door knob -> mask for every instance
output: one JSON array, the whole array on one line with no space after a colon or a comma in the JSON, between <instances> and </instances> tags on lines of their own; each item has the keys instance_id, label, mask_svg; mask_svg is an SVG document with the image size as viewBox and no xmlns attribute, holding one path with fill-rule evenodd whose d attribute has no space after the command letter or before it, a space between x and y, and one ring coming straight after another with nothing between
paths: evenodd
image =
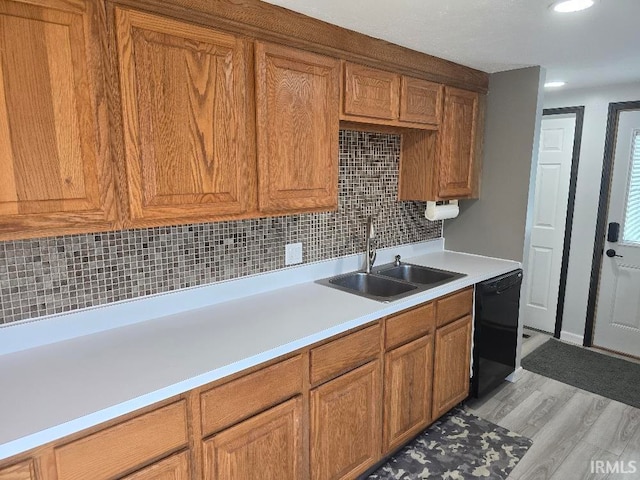
<instances>
[{"instance_id":1,"label":"door knob","mask_svg":"<svg viewBox=\"0 0 640 480\"><path fill-rule=\"evenodd\" d=\"M617 255L615 250L613 249L609 249L604 253L610 258L616 257L621 258L623 258L623 256L619 255Z\"/></svg>"}]
</instances>

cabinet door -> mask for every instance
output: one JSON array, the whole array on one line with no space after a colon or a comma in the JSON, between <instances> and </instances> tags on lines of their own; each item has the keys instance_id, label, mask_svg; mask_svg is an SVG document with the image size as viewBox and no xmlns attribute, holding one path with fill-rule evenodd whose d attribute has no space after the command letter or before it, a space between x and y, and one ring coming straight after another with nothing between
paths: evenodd
<instances>
[{"instance_id":1,"label":"cabinet door","mask_svg":"<svg viewBox=\"0 0 640 480\"><path fill-rule=\"evenodd\" d=\"M74 2L52 1L43 6L0 0L0 172L0 240L14 239L103 230L116 227L112 171L110 167L107 111L102 73L100 48L103 26L97 22L94 2Z\"/></svg>"},{"instance_id":2,"label":"cabinet door","mask_svg":"<svg viewBox=\"0 0 640 480\"><path fill-rule=\"evenodd\" d=\"M117 46L119 58L126 161L121 165L127 185L129 223L133 226L146 226L211 220L242 214L253 206L255 186L255 169L252 160L252 138L247 104L246 41L232 35L151 14L117 8L116 13Z\"/></svg>"},{"instance_id":3,"label":"cabinet door","mask_svg":"<svg viewBox=\"0 0 640 480\"><path fill-rule=\"evenodd\" d=\"M36 480L35 474L32 461L26 461L0 470L0 480Z\"/></svg>"},{"instance_id":4,"label":"cabinet door","mask_svg":"<svg viewBox=\"0 0 640 480\"><path fill-rule=\"evenodd\" d=\"M339 74L339 60L274 44L256 42L255 52L256 74L256 98L259 186L259 206L261 211L269 213L332 210L337 209L338 195Z\"/></svg>"},{"instance_id":5,"label":"cabinet door","mask_svg":"<svg viewBox=\"0 0 640 480\"><path fill-rule=\"evenodd\" d=\"M344 110L345 115L350 115L389 120L397 120L399 107L400 78L397 74L346 62L345 67Z\"/></svg>"},{"instance_id":6,"label":"cabinet door","mask_svg":"<svg viewBox=\"0 0 640 480\"><path fill-rule=\"evenodd\" d=\"M384 390L383 451L388 452L401 445L429 424L431 417L432 378L433 372L433 335L429 335L388 352L385 356Z\"/></svg>"},{"instance_id":7,"label":"cabinet door","mask_svg":"<svg viewBox=\"0 0 640 480\"><path fill-rule=\"evenodd\" d=\"M302 478L302 398L297 397L256 416L242 422L226 430L204 442L205 480L242 480L249 479L272 480L297 480Z\"/></svg>"},{"instance_id":8,"label":"cabinet door","mask_svg":"<svg viewBox=\"0 0 640 480\"><path fill-rule=\"evenodd\" d=\"M380 364L377 360L335 379L311 391L311 476L313 480L353 479L378 460L380 453L381 430L380 413L381 408Z\"/></svg>"},{"instance_id":9,"label":"cabinet door","mask_svg":"<svg viewBox=\"0 0 640 480\"><path fill-rule=\"evenodd\" d=\"M471 342L471 325L472 317L469 315L436 330L433 385L433 401L432 418L436 419L445 413L458 403L466 398L469 393Z\"/></svg>"},{"instance_id":10,"label":"cabinet door","mask_svg":"<svg viewBox=\"0 0 640 480\"><path fill-rule=\"evenodd\" d=\"M419 79L403 76L401 86L400 120L408 122L438 125L442 114L443 90L443 85Z\"/></svg>"},{"instance_id":11,"label":"cabinet door","mask_svg":"<svg viewBox=\"0 0 640 480\"><path fill-rule=\"evenodd\" d=\"M476 141L478 118L478 105L479 97L477 93L471 92L450 87L446 87L444 101L444 116L440 131L440 162L438 170L438 196L444 198L459 198L472 196L473 190L473 182L478 180L474 178L475 170L474 166L476 151Z\"/></svg>"},{"instance_id":12,"label":"cabinet door","mask_svg":"<svg viewBox=\"0 0 640 480\"><path fill-rule=\"evenodd\" d=\"M126 477L121 480L190 480L189 452L183 452L156 463L140 471Z\"/></svg>"}]
</instances>

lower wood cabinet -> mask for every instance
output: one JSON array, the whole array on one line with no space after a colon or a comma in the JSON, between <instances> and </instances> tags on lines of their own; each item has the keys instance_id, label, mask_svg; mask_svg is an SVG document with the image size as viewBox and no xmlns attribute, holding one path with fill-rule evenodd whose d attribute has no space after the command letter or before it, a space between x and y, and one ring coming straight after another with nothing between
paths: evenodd
<instances>
[{"instance_id":1,"label":"lower wood cabinet","mask_svg":"<svg viewBox=\"0 0 640 480\"><path fill-rule=\"evenodd\" d=\"M433 360L433 343L434 335L429 335L385 353L384 384L383 448L383 452L388 452L400 446L428 425L431 420L432 374Z\"/></svg>"},{"instance_id":2,"label":"lower wood cabinet","mask_svg":"<svg viewBox=\"0 0 640 480\"><path fill-rule=\"evenodd\" d=\"M433 399L432 418L438 418L468 396L469 392L471 345L471 335L472 317L469 315L436 330L435 337L435 347L433 384Z\"/></svg>"},{"instance_id":3,"label":"lower wood cabinet","mask_svg":"<svg viewBox=\"0 0 640 480\"><path fill-rule=\"evenodd\" d=\"M189 452L185 451L158 462L140 471L126 477L121 480L189 480L191 477L190 469Z\"/></svg>"},{"instance_id":4,"label":"lower wood cabinet","mask_svg":"<svg viewBox=\"0 0 640 480\"><path fill-rule=\"evenodd\" d=\"M204 441L204 479L209 480L246 480L250 479L271 480L297 480L302 478L303 466L302 443L302 398L299 396L240 423Z\"/></svg>"},{"instance_id":5,"label":"lower wood cabinet","mask_svg":"<svg viewBox=\"0 0 640 480\"><path fill-rule=\"evenodd\" d=\"M0 480L36 480L36 478L32 461L26 461L11 466L6 468L0 469Z\"/></svg>"},{"instance_id":6,"label":"lower wood cabinet","mask_svg":"<svg viewBox=\"0 0 640 480\"><path fill-rule=\"evenodd\" d=\"M380 458L381 432L380 415L381 393L380 366L378 359L333 380L311 391L311 479L318 480L352 479L374 464Z\"/></svg>"}]
</instances>

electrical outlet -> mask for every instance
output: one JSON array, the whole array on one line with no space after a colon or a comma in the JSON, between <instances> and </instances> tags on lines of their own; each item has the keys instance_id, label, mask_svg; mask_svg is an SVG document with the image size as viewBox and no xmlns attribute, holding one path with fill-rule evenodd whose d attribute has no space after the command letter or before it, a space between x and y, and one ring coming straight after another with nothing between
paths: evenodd
<instances>
[{"instance_id":1,"label":"electrical outlet","mask_svg":"<svg viewBox=\"0 0 640 480\"><path fill-rule=\"evenodd\" d=\"M294 243L292 244L286 244L285 249L285 265L292 265L302 263L303 243Z\"/></svg>"}]
</instances>

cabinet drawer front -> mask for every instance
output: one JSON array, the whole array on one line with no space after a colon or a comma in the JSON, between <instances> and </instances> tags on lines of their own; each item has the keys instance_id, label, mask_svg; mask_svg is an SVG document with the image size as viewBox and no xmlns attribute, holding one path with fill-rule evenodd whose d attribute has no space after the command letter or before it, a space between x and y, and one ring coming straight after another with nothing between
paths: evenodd
<instances>
[{"instance_id":1,"label":"cabinet drawer front","mask_svg":"<svg viewBox=\"0 0 640 480\"><path fill-rule=\"evenodd\" d=\"M396 74L346 62L345 68L344 111L345 115L353 115L381 119L398 120L399 102L400 76Z\"/></svg>"},{"instance_id":2,"label":"cabinet drawer front","mask_svg":"<svg viewBox=\"0 0 640 480\"><path fill-rule=\"evenodd\" d=\"M436 319L437 327L443 326L465 315L471 314L473 306L473 289L472 287L453 294L437 301L436 312Z\"/></svg>"},{"instance_id":3,"label":"cabinet drawer front","mask_svg":"<svg viewBox=\"0 0 640 480\"><path fill-rule=\"evenodd\" d=\"M443 85L419 79L403 76L402 79L400 113L400 120L403 121L436 125L440 123L442 112L443 93L444 89Z\"/></svg>"},{"instance_id":4,"label":"cabinet drawer front","mask_svg":"<svg viewBox=\"0 0 640 480\"><path fill-rule=\"evenodd\" d=\"M0 470L0 480L36 480L32 461L25 461L7 468Z\"/></svg>"},{"instance_id":5,"label":"cabinet drawer front","mask_svg":"<svg viewBox=\"0 0 640 480\"><path fill-rule=\"evenodd\" d=\"M303 464L302 446L303 442L302 397L299 396L249 419L214 436L203 443L205 478L221 480L248 479L273 480L296 480L302 478Z\"/></svg>"},{"instance_id":6,"label":"cabinet drawer front","mask_svg":"<svg viewBox=\"0 0 640 480\"><path fill-rule=\"evenodd\" d=\"M85 480L89 478L93 480L109 479L133 469L188 444L185 400L175 403L98 432L87 437L56 449L55 454L59 480Z\"/></svg>"},{"instance_id":7,"label":"cabinet drawer front","mask_svg":"<svg viewBox=\"0 0 640 480\"><path fill-rule=\"evenodd\" d=\"M303 372L302 367L302 356L297 356L214 388L201 394L202 434L207 435L221 430L301 392Z\"/></svg>"},{"instance_id":8,"label":"cabinet drawer front","mask_svg":"<svg viewBox=\"0 0 640 480\"><path fill-rule=\"evenodd\" d=\"M185 451L156 463L142 470L124 478L123 480L189 480L190 476L190 469L189 452Z\"/></svg>"},{"instance_id":9,"label":"cabinet drawer front","mask_svg":"<svg viewBox=\"0 0 640 480\"><path fill-rule=\"evenodd\" d=\"M386 322L385 335L385 348L388 350L425 335L433 331L435 322L435 308L433 303L429 303L388 318Z\"/></svg>"},{"instance_id":10,"label":"cabinet drawer front","mask_svg":"<svg viewBox=\"0 0 640 480\"><path fill-rule=\"evenodd\" d=\"M360 366L378 355L380 348L380 325L377 324L311 350L311 383L316 384L329 379L339 374Z\"/></svg>"}]
</instances>

